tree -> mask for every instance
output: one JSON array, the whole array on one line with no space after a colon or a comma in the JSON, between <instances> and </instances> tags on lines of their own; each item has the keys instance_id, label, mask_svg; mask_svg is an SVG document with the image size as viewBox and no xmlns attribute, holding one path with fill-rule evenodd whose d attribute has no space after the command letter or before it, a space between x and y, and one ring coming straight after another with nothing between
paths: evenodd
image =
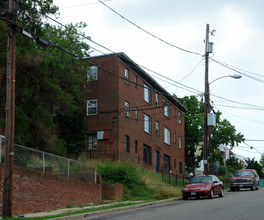
<instances>
[{"instance_id":1,"label":"tree","mask_svg":"<svg viewBox=\"0 0 264 220\"><path fill-rule=\"evenodd\" d=\"M261 178L263 178L264 176L264 172L263 174L262 166L254 159L256 158L249 159L251 158L249 158L245 160L246 164L247 164L246 169L255 169L260 177Z\"/></svg>"},{"instance_id":2,"label":"tree","mask_svg":"<svg viewBox=\"0 0 264 220\"><path fill-rule=\"evenodd\" d=\"M263 170L264 168L264 154L262 152L261 156L260 163L262 167Z\"/></svg>"},{"instance_id":3,"label":"tree","mask_svg":"<svg viewBox=\"0 0 264 220\"><path fill-rule=\"evenodd\" d=\"M186 170L194 173L195 168L199 166L199 162L203 157L195 154L197 147L201 141L203 143L204 125L203 127L204 115L204 105L198 101L198 99L194 96L187 97L186 96L180 99L182 104L188 109L185 115L185 158ZM237 133L235 128L229 121L225 119L221 121L220 117L222 113L219 110L216 114L216 122L217 126L211 128L211 136L212 158L213 161L220 161L221 165L223 165L223 158L220 152L217 151L217 147L220 145L226 145L231 146L232 149L235 145L244 141L244 137L241 133Z\"/></svg>"},{"instance_id":4,"label":"tree","mask_svg":"<svg viewBox=\"0 0 264 220\"><path fill-rule=\"evenodd\" d=\"M228 171L233 174L236 171L234 170L238 170L243 169L243 167L239 162L238 158L237 158L233 156L231 156L226 162L226 166Z\"/></svg>"},{"instance_id":5,"label":"tree","mask_svg":"<svg viewBox=\"0 0 264 220\"><path fill-rule=\"evenodd\" d=\"M199 167L199 163L202 158L203 157L198 155L200 154L197 154L197 147L199 144L203 139L203 132L202 128L203 120L203 108L200 104L198 100L195 96L191 96L189 97L185 96L181 101L182 103L188 110L185 114L185 162L186 170L189 172L195 173L195 168ZM199 155L202 155L202 151L201 154Z\"/></svg>"},{"instance_id":6,"label":"tree","mask_svg":"<svg viewBox=\"0 0 264 220\"><path fill-rule=\"evenodd\" d=\"M222 145L230 146L230 150L231 150L239 143L243 142L245 139L243 135L239 132L238 134L236 131L235 126L234 126L226 119L220 120L220 117L222 113L220 111L216 112L216 126L211 127L211 146L213 155L212 156L213 161L220 161L221 165L225 165L223 163L223 158L220 152L217 151L217 146Z\"/></svg>"},{"instance_id":7,"label":"tree","mask_svg":"<svg viewBox=\"0 0 264 220\"><path fill-rule=\"evenodd\" d=\"M84 91L81 86L86 80L86 75L85 64L80 62L76 57L64 52L61 48L65 49L71 53L83 57L89 57L89 47L84 37L80 37L79 32L83 35L82 30L86 27L86 23L69 24L64 27L56 27L45 22L45 16L51 14L56 15L59 9L52 4L53 0L40 1L38 0L32 0L21 4L18 16L18 24L33 34L42 37L57 47L44 47L29 39L21 34L17 34L16 85L16 113L15 142L20 144L58 154L66 156L66 154L75 155L80 154L83 146L83 120L70 120L83 114L85 89ZM1 76L1 97L0 109L4 109L5 89L5 75ZM0 42L0 58L1 63L6 62L6 53L1 51L6 51L6 44ZM74 148L73 141L68 136L70 132L65 130L65 123L68 125L67 130L79 127L78 134L74 135ZM6 38L7 32L0 30L0 39ZM5 71L5 67L0 66L1 73ZM4 112L0 110L2 120L4 117ZM78 152L71 149L78 149ZM66 123L68 121L72 123Z\"/></svg>"}]
</instances>

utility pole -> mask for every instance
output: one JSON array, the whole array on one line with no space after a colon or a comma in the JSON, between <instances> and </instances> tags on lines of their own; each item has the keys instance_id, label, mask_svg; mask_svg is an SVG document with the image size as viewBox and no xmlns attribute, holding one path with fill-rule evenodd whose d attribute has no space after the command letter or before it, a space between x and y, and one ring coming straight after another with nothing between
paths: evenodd
<instances>
[{"instance_id":1,"label":"utility pole","mask_svg":"<svg viewBox=\"0 0 264 220\"><path fill-rule=\"evenodd\" d=\"M210 111L210 106L209 99L210 101L209 95L209 91L208 72L208 60L209 54L208 50L209 36L209 24L207 24L206 27L206 31L205 50L205 90L204 94L205 98L204 105L204 150L204 159L206 162L205 166L204 167L204 173L207 174L209 173L209 158L210 152L209 147L210 143L209 139L210 135L210 129L208 126L208 120L207 116Z\"/></svg>"},{"instance_id":2,"label":"utility pole","mask_svg":"<svg viewBox=\"0 0 264 220\"><path fill-rule=\"evenodd\" d=\"M2 216L4 218L12 216L12 205L13 183L13 171L14 149L14 136L15 114L15 75L16 53L16 0L9 0L9 6L8 23L7 21L8 27L7 54L7 65L6 88L6 107L5 134L6 138L5 147L4 173L3 193Z\"/></svg>"}]
</instances>

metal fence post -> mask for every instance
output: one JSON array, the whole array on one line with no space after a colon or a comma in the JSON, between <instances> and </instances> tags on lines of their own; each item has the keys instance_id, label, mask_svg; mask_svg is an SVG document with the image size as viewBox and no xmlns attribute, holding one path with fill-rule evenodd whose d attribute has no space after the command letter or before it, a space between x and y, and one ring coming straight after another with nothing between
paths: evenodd
<instances>
[{"instance_id":1,"label":"metal fence post","mask_svg":"<svg viewBox=\"0 0 264 220\"><path fill-rule=\"evenodd\" d=\"M45 155L44 151L42 155L43 163L43 171L45 174Z\"/></svg>"},{"instance_id":2,"label":"metal fence post","mask_svg":"<svg viewBox=\"0 0 264 220\"><path fill-rule=\"evenodd\" d=\"M2 152L2 135L0 135L0 162L1 164Z\"/></svg>"},{"instance_id":3,"label":"metal fence post","mask_svg":"<svg viewBox=\"0 0 264 220\"><path fill-rule=\"evenodd\" d=\"M177 172L175 177L176 187L177 185Z\"/></svg>"},{"instance_id":4,"label":"metal fence post","mask_svg":"<svg viewBox=\"0 0 264 220\"><path fill-rule=\"evenodd\" d=\"M70 159L68 159L68 177L70 177Z\"/></svg>"}]
</instances>

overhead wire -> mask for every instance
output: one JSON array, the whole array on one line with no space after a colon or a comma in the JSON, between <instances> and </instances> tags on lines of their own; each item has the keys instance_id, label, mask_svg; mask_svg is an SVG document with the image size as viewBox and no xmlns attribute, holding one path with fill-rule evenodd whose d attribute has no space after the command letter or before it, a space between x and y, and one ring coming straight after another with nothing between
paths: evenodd
<instances>
[{"instance_id":1,"label":"overhead wire","mask_svg":"<svg viewBox=\"0 0 264 220\"><path fill-rule=\"evenodd\" d=\"M179 50L192 54L199 55L199 56L203 56L204 55L197 52L195 52L188 50L184 49L175 45L164 40L148 31L131 21L125 17L109 6L102 1L100 0L98 0L98 1L113 12L118 15L123 19L127 21L129 23L136 27L147 34L164 43Z\"/></svg>"}]
</instances>

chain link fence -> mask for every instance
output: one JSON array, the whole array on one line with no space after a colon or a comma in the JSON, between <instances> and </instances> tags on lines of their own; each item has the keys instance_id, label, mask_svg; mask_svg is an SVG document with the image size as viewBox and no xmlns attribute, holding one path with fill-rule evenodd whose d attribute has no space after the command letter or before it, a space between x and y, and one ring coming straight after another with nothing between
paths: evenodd
<instances>
[{"instance_id":1,"label":"chain link fence","mask_svg":"<svg viewBox=\"0 0 264 220\"><path fill-rule=\"evenodd\" d=\"M54 174L66 176L70 178L80 179L86 182L92 182L96 183L97 179L96 167L88 164L82 163L78 161L63 157L41 151L23 146L16 144L14 146L14 166L21 167L38 171ZM4 138L2 135L0 138L0 162L3 163L4 161L5 147L5 143Z\"/></svg>"}]
</instances>

